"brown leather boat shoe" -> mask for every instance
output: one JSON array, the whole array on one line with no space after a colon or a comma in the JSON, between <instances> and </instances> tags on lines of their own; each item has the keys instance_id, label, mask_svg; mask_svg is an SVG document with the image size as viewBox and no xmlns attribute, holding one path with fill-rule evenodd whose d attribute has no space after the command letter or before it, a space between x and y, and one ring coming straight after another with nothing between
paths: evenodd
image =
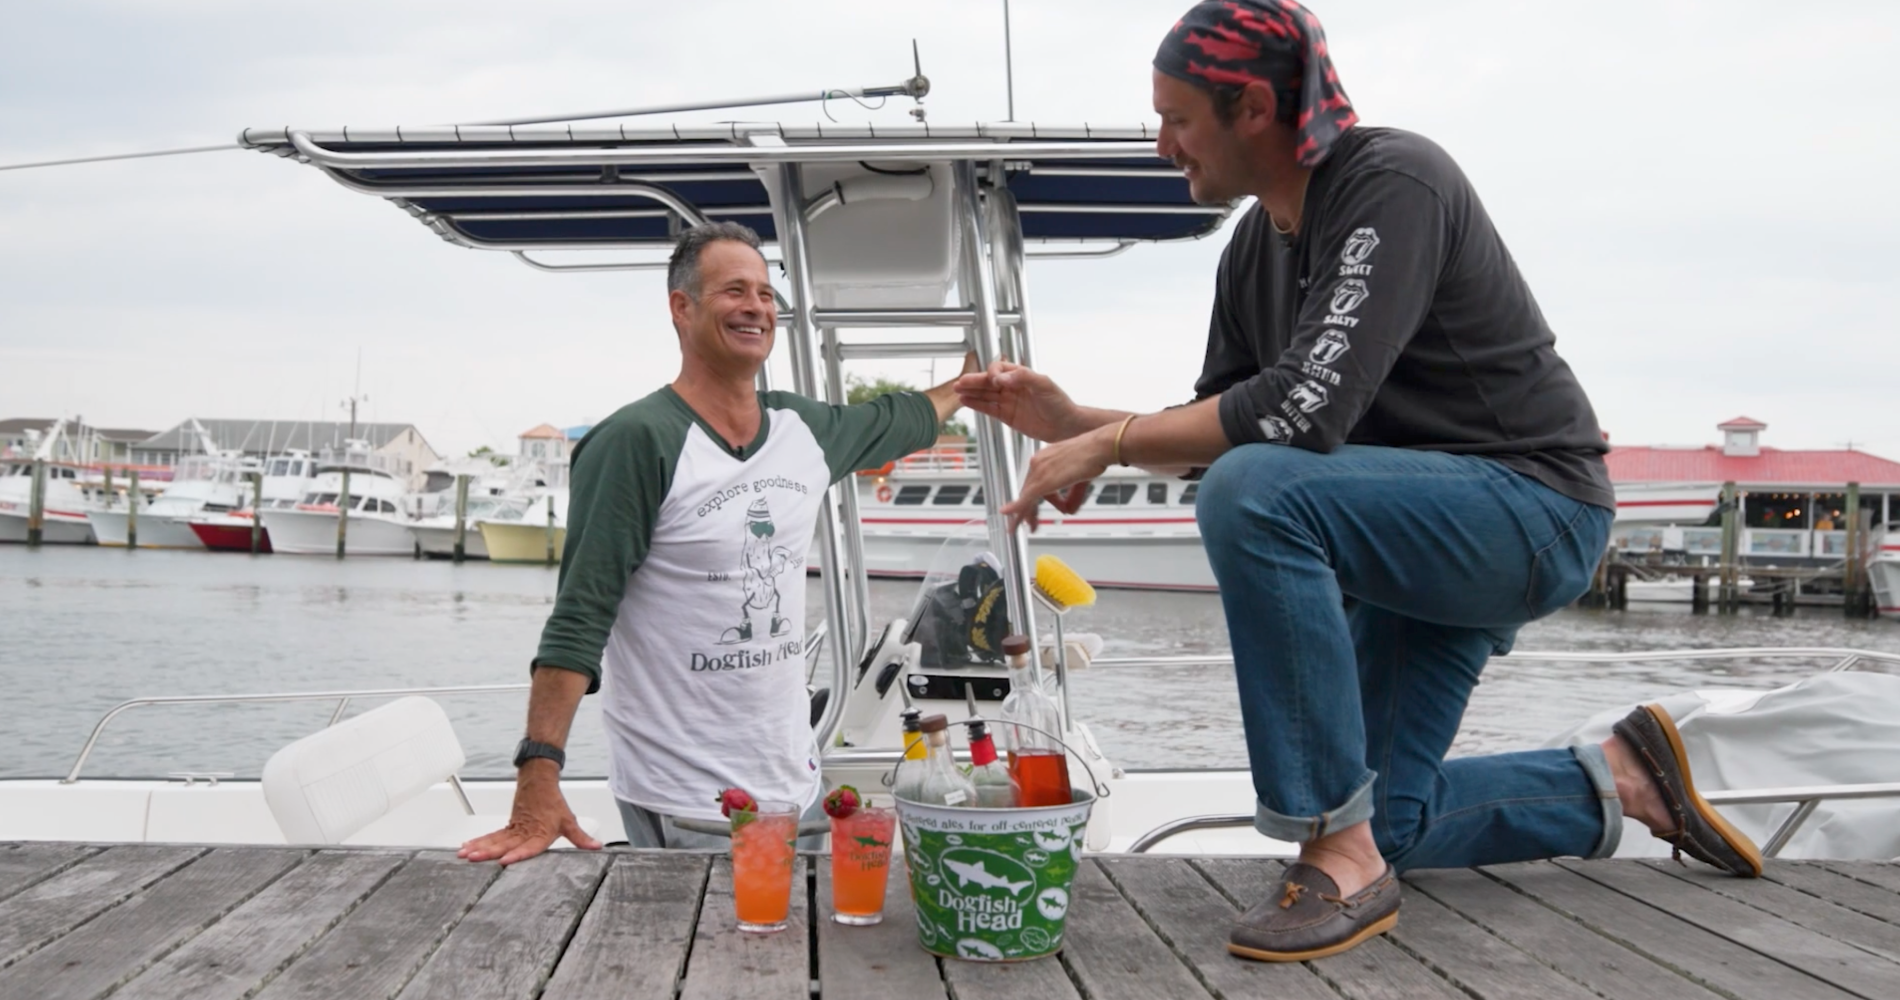
<instances>
[{"instance_id":1,"label":"brown leather boat shoe","mask_svg":"<svg viewBox=\"0 0 1900 1000\"><path fill-rule=\"evenodd\" d=\"M1402 886L1390 866L1371 885L1350 897L1340 897L1336 882L1321 869L1302 863L1289 864L1273 895L1241 915L1230 934L1229 951L1238 956L1262 961L1289 962L1312 960L1343 952L1396 926Z\"/></svg>"},{"instance_id":2,"label":"brown leather boat shoe","mask_svg":"<svg viewBox=\"0 0 1900 1000\"><path fill-rule=\"evenodd\" d=\"M1685 853L1705 863L1740 877L1760 877L1764 866L1759 848L1704 801L1693 787L1688 759L1680 734L1667 712L1658 704L1641 705L1613 727L1613 732L1631 745L1649 769L1675 821L1675 830L1655 835L1673 845L1673 857L1679 862Z\"/></svg>"}]
</instances>

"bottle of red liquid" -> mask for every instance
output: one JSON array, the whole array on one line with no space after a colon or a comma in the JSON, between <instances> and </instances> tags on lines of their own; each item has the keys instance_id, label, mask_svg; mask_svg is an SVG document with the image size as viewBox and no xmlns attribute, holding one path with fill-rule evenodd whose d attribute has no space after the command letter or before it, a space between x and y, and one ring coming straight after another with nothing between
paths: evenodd
<instances>
[{"instance_id":1,"label":"bottle of red liquid","mask_svg":"<svg viewBox=\"0 0 1900 1000\"><path fill-rule=\"evenodd\" d=\"M998 758L996 748L984 722L972 719L966 722L972 761L969 776L975 789L977 807L982 808L1007 808L1019 805L1019 796L1014 779L1005 766Z\"/></svg>"},{"instance_id":2,"label":"bottle of red liquid","mask_svg":"<svg viewBox=\"0 0 1900 1000\"><path fill-rule=\"evenodd\" d=\"M1060 716L1052 699L1037 685L1030 658L1032 646L1028 636L1015 635L1004 638L1002 647L1008 659L1010 691L1001 708L1002 728L1008 751L1008 770L1019 791L1018 806L1027 807L1070 804L1072 797L1065 750L1053 734L1061 732Z\"/></svg>"}]
</instances>

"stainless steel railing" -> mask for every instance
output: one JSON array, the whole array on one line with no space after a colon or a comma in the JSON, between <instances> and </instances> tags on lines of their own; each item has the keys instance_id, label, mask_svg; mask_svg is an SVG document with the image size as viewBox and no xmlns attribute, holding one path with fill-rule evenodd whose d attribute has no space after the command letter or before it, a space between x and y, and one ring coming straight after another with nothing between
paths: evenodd
<instances>
[{"instance_id":1,"label":"stainless steel railing","mask_svg":"<svg viewBox=\"0 0 1900 1000\"><path fill-rule=\"evenodd\" d=\"M1820 802L1900 797L1900 782L1845 785L1804 786L1701 793L1702 798L1713 806L1751 804L1796 803L1796 808L1783 821L1762 847L1763 856L1774 859L1809 818ZM1206 829L1250 827L1254 820L1253 814L1219 814L1186 817L1158 825L1137 838L1128 849L1129 853L1146 853L1159 843L1180 834Z\"/></svg>"}]
</instances>

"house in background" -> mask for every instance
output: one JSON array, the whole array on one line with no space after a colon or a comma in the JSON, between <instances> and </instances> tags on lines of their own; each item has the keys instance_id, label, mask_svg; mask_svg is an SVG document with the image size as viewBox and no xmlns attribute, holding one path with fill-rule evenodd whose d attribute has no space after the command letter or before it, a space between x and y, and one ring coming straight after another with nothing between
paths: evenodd
<instances>
[{"instance_id":1,"label":"house in background","mask_svg":"<svg viewBox=\"0 0 1900 1000\"><path fill-rule=\"evenodd\" d=\"M1760 443L1767 424L1744 416L1718 425L1724 439L1722 445L1614 447L1606 459L1617 496L1617 516L1610 544L1629 550L1684 551L1691 555L1720 555L1720 496L1725 483L1736 483L1742 532L1738 552L1744 557L1838 561L1846 555L1848 511L1847 484L1857 484L1860 525L1867 545L1880 537L1879 525L1900 521L1900 463L1857 450L1781 450Z\"/></svg>"},{"instance_id":2,"label":"house in background","mask_svg":"<svg viewBox=\"0 0 1900 1000\"><path fill-rule=\"evenodd\" d=\"M518 438L519 456L523 461L538 462L565 462L570 455L573 443L567 432L545 423L520 434Z\"/></svg>"},{"instance_id":3,"label":"house in background","mask_svg":"<svg viewBox=\"0 0 1900 1000\"><path fill-rule=\"evenodd\" d=\"M408 472L410 489L420 488L426 471L442 459L412 423L355 423L319 421L283 421L199 418L185 421L167 431L152 436L136 445L132 451L140 465L174 465L180 456L203 452L197 426L201 426L216 448L261 457L298 449L315 454L326 448L341 448L349 436L368 442L373 453L397 459Z\"/></svg>"},{"instance_id":4,"label":"house in background","mask_svg":"<svg viewBox=\"0 0 1900 1000\"><path fill-rule=\"evenodd\" d=\"M118 466L141 464L134 459L137 444L154 435L151 430L89 427L77 421L67 421L56 459L87 464L107 464ZM0 421L0 458L30 458L41 440L59 421L49 418L13 418Z\"/></svg>"}]
</instances>

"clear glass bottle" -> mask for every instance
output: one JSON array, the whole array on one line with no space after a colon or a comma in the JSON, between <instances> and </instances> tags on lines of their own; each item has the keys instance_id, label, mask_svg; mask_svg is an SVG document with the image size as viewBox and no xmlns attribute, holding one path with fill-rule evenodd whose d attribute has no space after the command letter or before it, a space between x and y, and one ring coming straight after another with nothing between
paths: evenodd
<instances>
[{"instance_id":1,"label":"clear glass bottle","mask_svg":"<svg viewBox=\"0 0 1900 1000\"><path fill-rule=\"evenodd\" d=\"M1054 702L1037 683L1031 659L1032 643L1027 636L1011 635L1001 643L1008 660L1010 692L1002 704L1001 720L1008 753L1008 771L1018 787L1018 804L1026 807L1067 804L1071 801L1066 752L1056 735L1062 731L1060 715Z\"/></svg>"},{"instance_id":2,"label":"clear glass bottle","mask_svg":"<svg viewBox=\"0 0 1900 1000\"><path fill-rule=\"evenodd\" d=\"M956 807L974 807L976 803L976 790L969 778L965 776L955 762L949 743L948 722L945 716L938 714L923 718L920 724L926 751L921 767L917 767L920 776L911 800L929 804ZM915 763L904 765L902 769L910 769Z\"/></svg>"},{"instance_id":3,"label":"clear glass bottle","mask_svg":"<svg viewBox=\"0 0 1900 1000\"><path fill-rule=\"evenodd\" d=\"M972 758L969 776L975 789L975 801L978 808L1008 808L1017 805L1018 793L1015 782L1004 764L998 760L993 738L982 720L970 720L965 723L967 729Z\"/></svg>"}]
</instances>

